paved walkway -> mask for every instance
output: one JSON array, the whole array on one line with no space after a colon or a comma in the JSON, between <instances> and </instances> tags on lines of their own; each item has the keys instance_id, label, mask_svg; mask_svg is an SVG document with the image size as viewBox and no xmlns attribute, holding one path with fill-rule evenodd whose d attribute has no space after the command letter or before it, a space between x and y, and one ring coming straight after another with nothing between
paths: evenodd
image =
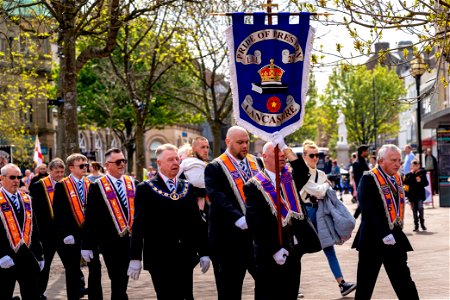
<instances>
[{"instance_id":1,"label":"paved walkway","mask_svg":"<svg viewBox=\"0 0 450 300\"><path fill-rule=\"evenodd\" d=\"M409 254L409 265L421 299L450 299L450 282L449 269L450 249L449 240L450 208L440 208L438 198L435 196L435 208L427 207L425 211L426 225L429 231L413 233L413 225L412 210L408 208L406 213L404 230L415 250ZM345 297L341 297L338 287L327 264L325 255L321 252L313 254L305 255L302 260L301 289L306 299L353 299L354 292ZM351 248L352 239L341 246L335 246L345 280L352 281L356 280L357 262L357 252ZM194 295L197 300L208 300L217 299L212 269L203 275L197 266L194 277ZM49 300L58 299L66 299L65 292L65 282L63 269L58 257L52 266L50 282L47 294ZM149 274L145 270L138 281L130 280L128 291L129 299L156 299ZM382 267L372 299L396 299L395 294L383 267ZM245 282L243 294L243 300L253 299L253 290L254 286L251 277L247 276ZM110 286L105 267L103 267L103 287L105 299L110 299ZM353 212L357 205L350 203L350 195L344 195L344 201L349 209ZM353 235L354 236L359 225L359 219ZM87 267L82 270L87 276Z\"/></svg>"}]
</instances>

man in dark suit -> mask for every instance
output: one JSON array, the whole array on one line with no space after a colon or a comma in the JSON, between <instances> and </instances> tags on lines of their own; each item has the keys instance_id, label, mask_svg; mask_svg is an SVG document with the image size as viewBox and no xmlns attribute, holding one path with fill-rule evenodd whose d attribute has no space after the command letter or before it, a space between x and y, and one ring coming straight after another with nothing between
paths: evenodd
<instances>
[{"instance_id":1,"label":"man in dark suit","mask_svg":"<svg viewBox=\"0 0 450 300\"><path fill-rule=\"evenodd\" d=\"M54 193L54 185L64 177L65 165L61 159L55 157L49 164L49 176L45 177L31 185L29 189L36 217L43 249L45 262L46 262L43 270L39 275L39 290L41 300L46 299L45 292L48 284L50 268L55 254L57 250L57 246L56 229L54 223L53 203Z\"/></svg>"},{"instance_id":2,"label":"man in dark suit","mask_svg":"<svg viewBox=\"0 0 450 300\"><path fill-rule=\"evenodd\" d=\"M37 173L36 173L32 179L31 178L30 185L31 185L35 183L41 179L46 177L48 176L47 169L47 165L43 163L43 164L38 165L36 168Z\"/></svg>"},{"instance_id":3,"label":"man in dark suit","mask_svg":"<svg viewBox=\"0 0 450 300\"><path fill-rule=\"evenodd\" d=\"M226 138L227 151L207 165L205 172L205 179L206 191L210 201L209 214L209 241L211 249L211 258L213 263L219 300L236 300L241 299L243 280L247 270L254 278L255 270L255 265L253 251L252 239L249 233L245 215L245 197L243 191L244 184L254 175L260 171L256 158L248 153L249 135L243 127L233 126L228 130Z\"/></svg>"},{"instance_id":4,"label":"man in dark suit","mask_svg":"<svg viewBox=\"0 0 450 300\"><path fill-rule=\"evenodd\" d=\"M136 208L131 241L131 259L128 271L129 276L133 279L138 279L140 273L142 256L144 260L144 269L149 270L157 296L159 300L176 300L193 299L193 269L200 259L205 261L206 254L207 234L201 218L193 188L186 180L176 178L179 170L179 158L176 147L170 144L163 144L156 149L156 154L158 166L158 173L149 180L139 184L136 189Z\"/></svg>"},{"instance_id":5,"label":"man in dark suit","mask_svg":"<svg viewBox=\"0 0 450 300\"><path fill-rule=\"evenodd\" d=\"M57 231L56 233L58 253L64 266L66 275L66 287L68 300L78 300L80 296L79 293L81 287L79 274L80 270L81 250L81 231L85 218L85 213L84 213L90 181L85 176L88 165L87 159L84 155L77 153L73 153L66 159L66 163L70 171L70 175L64 178L55 185L55 191L53 205L55 227ZM88 264L89 271L88 286L88 291L89 299L102 299L101 276L101 268L97 250L97 254Z\"/></svg>"},{"instance_id":6,"label":"man in dark suit","mask_svg":"<svg viewBox=\"0 0 450 300\"><path fill-rule=\"evenodd\" d=\"M116 300L123 300L128 299L127 292L128 278L127 271L130 259L130 236L134 215L135 182L130 176L124 175L126 170L127 162L121 150L116 148L111 148L105 154L107 174L100 178L90 185L85 215L85 221L82 232L83 236L82 241L82 255L86 262L90 262L98 248L101 254L102 253L111 283L111 299Z\"/></svg>"},{"instance_id":7,"label":"man in dark suit","mask_svg":"<svg viewBox=\"0 0 450 300\"><path fill-rule=\"evenodd\" d=\"M28 299L32 300L39 299L39 294L38 283L36 279L44 266L44 262L38 229L32 207L31 198L26 194L18 190L22 177L20 169L15 164L7 164L1 168L2 187L0 189L0 278L1 285L0 292L0 299L12 299L16 281L19 283L22 299L26 300Z\"/></svg>"},{"instance_id":8,"label":"man in dark suit","mask_svg":"<svg viewBox=\"0 0 450 300\"><path fill-rule=\"evenodd\" d=\"M367 158L369 155L369 147L366 145L360 145L357 150L357 156L358 154L356 161L352 163L353 176L355 184L356 189L358 189L358 186L361 179L364 173L364 172L369 170L369 167L367 163ZM360 214L361 210L359 204L354 214L354 218L357 219Z\"/></svg>"},{"instance_id":9,"label":"man in dark suit","mask_svg":"<svg viewBox=\"0 0 450 300\"><path fill-rule=\"evenodd\" d=\"M254 248L256 261L255 292L255 299L260 300L293 300L297 299L300 282L301 264L300 260L304 252L316 252L321 250L320 242L317 235L310 225L310 231L303 230L301 222L308 222L298 193L309 179L309 170L302 158L298 158L285 144L281 135L277 132L274 136L274 142L279 143L280 150L279 155L280 183L282 200L281 204L281 243L280 245L278 211L275 186L276 179L274 146L272 142L266 143L263 148L263 158L266 170L255 175L244 187L247 211L246 217L250 232L254 239ZM286 156L289 160L292 170L286 166Z\"/></svg>"},{"instance_id":10,"label":"man in dark suit","mask_svg":"<svg viewBox=\"0 0 450 300\"><path fill-rule=\"evenodd\" d=\"M372 295L380 268L383 264L398 298L411 300L419 298L415 284L412 280L407 262L407 252L413 250L406 236L402 230L405 210L405 195L401 179L398 173L401 165L401 151L397 146L389 144L381 147L378 153L378 166L364 174L358 188L358 199L361 210L362 220L352 247L359 251L359 258L357 276L358 285L356 291L355 299L370 299Z\"/></svg>"}]
</instances>

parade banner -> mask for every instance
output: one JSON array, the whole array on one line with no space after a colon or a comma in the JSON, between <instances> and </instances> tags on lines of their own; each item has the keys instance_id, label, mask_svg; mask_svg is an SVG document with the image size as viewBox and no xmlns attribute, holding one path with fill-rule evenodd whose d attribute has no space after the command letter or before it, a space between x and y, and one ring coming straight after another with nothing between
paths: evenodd
<instances>
[{"instance_id":1,"label":"parade banner","mask_svg":"<svg viewBox=\"0 0 450 300\"><path fill-rule=\"evenodd\" d=\"M226 30L229 52L229 56L234 116L238 125L267 141L270 140L270 135L276 131L280 131L283 136L287 136L301 127L305 111L306 93L308 89L310 60L313 38L315 30L310 26L310 13L301 13L298 17L298 21L290 24L290 13L277 13L277 25L265 25L266 13L254 13L252 17L245 17L243 13L233 13L232 17L233 25ZM248 18L253 19L251 24L245 23Z\"/></svg>"}]
</instances>

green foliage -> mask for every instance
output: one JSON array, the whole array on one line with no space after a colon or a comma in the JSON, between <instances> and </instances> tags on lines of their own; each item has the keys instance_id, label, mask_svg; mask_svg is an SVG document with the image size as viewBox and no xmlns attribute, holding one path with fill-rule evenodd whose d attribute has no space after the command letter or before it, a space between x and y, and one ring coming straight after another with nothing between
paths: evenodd
<instances>
[{"instance_id":1,"label":"green foliage","mask_svg":"<svg viewBox=\"0 0 450 300\"><path fill-rule=\"evenodd\" d=\"M374 142L375 138L375 134L388 137L397 135L399 130L398 115L404 109L399 100L406 93L403 82L397 75L394 70L390 70L379 65L373 70L367 70L365 66L355 67L350 67L346 65L342 65L334 69L325 92L324 106L333 107L334 115L328 116L334 121L337 117L337 110L341 109L346 118L346 122L348 133L348 142L357 144Z\"/></svg>"}]
</instances>

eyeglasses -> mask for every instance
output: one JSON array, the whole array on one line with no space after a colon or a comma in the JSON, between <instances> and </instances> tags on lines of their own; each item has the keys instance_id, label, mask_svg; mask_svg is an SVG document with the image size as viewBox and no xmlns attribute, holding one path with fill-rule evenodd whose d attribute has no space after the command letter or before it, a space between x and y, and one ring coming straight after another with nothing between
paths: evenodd
<instances>
[{"instance_id":1,"label":"eyeglasses","mask_svg":"<svg viewBox=\"0 0 450 300\"><path fill-rule=\"evenodd\" d=\"M86 163L86 164L73 165L75 166L73 167L77 167L77 166L81 169L82 169L86 168L90 165Z\"/></svg>"},{"instance_id":2,"label":"eyeglasses","mask_svg":"<svg viewBox=\"0 0 450 300\"><path fill-rule=\"evenodd\" d=\"M119 159L115 161L110 161L107 163L114 163L118 166L120 166L122 163L127 164L128 160L127 162L127 159Z\"/></svg>"},{"instance_id":3,"label":"eyeglasses","mask_svg":"<svg viewBox=\"0 0 450 300\"><path fill-rule=\"evenodd\" d=\"M307 156L312 159L315 158L319 158L320 154L319 156L319 153L314 154L312 153L310 154L307 155Z\"/></svg>"},{"instance_id":4,"label":"eyeglasses","mask_svg":"<svg viewBox=\"0 0 450 300\"><path fill-rule=\"evenodd\" d=\"M20 175L18 176L10 175L12 176L6 176L11 180L15 180L16 179L20 180L24 177Z\"/></svg>"}]
</instances>

